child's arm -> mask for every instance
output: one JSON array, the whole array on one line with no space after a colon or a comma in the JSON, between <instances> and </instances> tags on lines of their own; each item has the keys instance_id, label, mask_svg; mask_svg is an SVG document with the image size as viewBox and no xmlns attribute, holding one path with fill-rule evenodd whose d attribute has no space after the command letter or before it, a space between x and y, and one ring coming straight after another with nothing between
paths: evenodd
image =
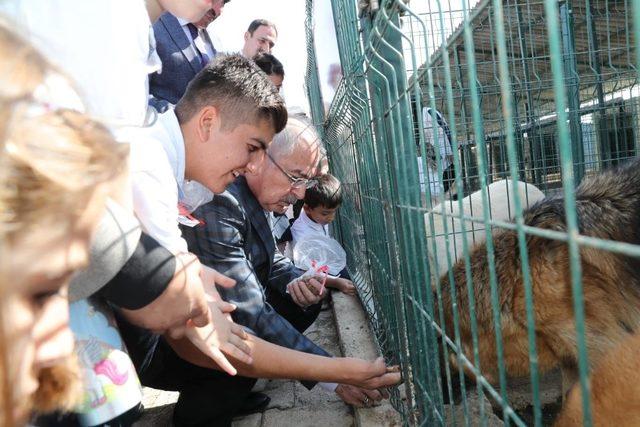
<instances>
[{"instance_id":1,"label":"child's arm","mask_svg":"<svg viewBox=\"0 0 640 427\"><path fill-rule=\"evenodd\" d=\"M356 295L357 291L355 286L352 281L339 277L335 278L327 277L325 285L327 287L336 289L346 294L351 295Z\"/></svg>"}]
</instances>

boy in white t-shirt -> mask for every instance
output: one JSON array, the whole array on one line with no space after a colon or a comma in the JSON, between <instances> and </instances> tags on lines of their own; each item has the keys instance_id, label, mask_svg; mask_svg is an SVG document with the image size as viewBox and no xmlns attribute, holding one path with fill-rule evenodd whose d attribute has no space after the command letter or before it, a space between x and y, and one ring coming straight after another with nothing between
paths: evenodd
<instances>
[{"instance_id":1,"label":"boy in white t-shirt","mask_svg":"<svg viewBox=\"0 0 640 427\"><path fill-rule=\"evenodd\" d=\"M315 179L316 183L313 187L306 189L303 208L299 216L294 222L291 228L292 238L292 246L295 246L297 242L309 237L318 235L329 236L328 225L334 220L336 212L342 202L342 193L340 181L331 174L324 174ZM339 277L344 279L337 288L343 292L349 294L355 293L355 288L345 268L340 272Z\"/></svg>"}]
</instances>

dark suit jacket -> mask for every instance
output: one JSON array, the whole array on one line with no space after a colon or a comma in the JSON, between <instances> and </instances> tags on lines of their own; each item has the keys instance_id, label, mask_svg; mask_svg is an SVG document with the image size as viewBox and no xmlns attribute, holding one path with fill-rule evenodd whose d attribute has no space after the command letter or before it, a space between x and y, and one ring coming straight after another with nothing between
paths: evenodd
<instances>
[{"instance_id":1,"label":"dark suit jacket","mask_svg":"<svg viewBox=\"0 0 640 427\"><path fill-rule=\"evenodd\" d=\"M150 75L150 93L152 97L149 103L160 112L164 112L169 103L175 105L185 92L188 84L203 67L200 59L191 42L184 32L177 18L166 11L153 25L157 52L162 62L162 69L160 73L154 73ZM205 42L213 45L206 31L204 31Z\"/></svg>"},{"instance_id":2,"label":"dark suit jacket","mask_svg":"<svg viewBox=\"0 0 640 427\"><path fill-rule=\"evenodd\" d=\"M236 280L236 286L228 289L218 288L223 299L238 306L232 315L235 322L249 328L259 337L273 343L292 349L325 356L330 355L299 332L270 306L266 299L265 292L277 292L290 298L286 291L286 285L304 272L295 267L291 261L278 252L264 211L248 187L244 177L239 177L223 194L214 196L213 200L197 209L193 214L197 218L203 220L206 224L193 227L182 227L183 235L187 242L190 251L197 255L201 262Z\"/></svg>"}]
</instances>

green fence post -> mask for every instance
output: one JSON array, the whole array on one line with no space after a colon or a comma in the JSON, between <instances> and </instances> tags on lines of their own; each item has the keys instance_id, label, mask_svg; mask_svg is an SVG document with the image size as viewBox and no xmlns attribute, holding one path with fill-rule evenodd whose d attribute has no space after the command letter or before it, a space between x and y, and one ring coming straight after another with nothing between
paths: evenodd
<instances>
[{"instance_id":1,"label":"green fence post","mask_svg":"<svg viewBox=\"0 0 640 427\"><path fill-rule=\"evenodd\" d=\"M589 41L590 65L593 69L596 79L597 107L597 115L600 119L595 122L596 129L605 124L606 116L606 106L604 96L603 83L604 83L601 70L601 62L599 50L599 44L597 34L597 29L593 12L593 8L591 4L591 0L585 0L587 27ZM605 168L611 164L612 155L606 132L600 128L598 138L599 144L598 146L600 154L600 167Z\"/></svg>"},{"instance_id":2,"label":"green fence post","mask_svg":"<svg viewBox=\"0 0 640 427\"><path fill-rule=\"evenodd\" d=\"M574 190L575 186L574 175L574 162L572 158L572 147L569 133L567 127L567 103L563 75L561 46L562 38L556 23L559 22L557 1L552 0L545 0L544 4L547 17L547 28L550 51L550 58L553 76L554 94L557 109L560 156L563 175L562 183L565 197L564 203L566 215L571 278L577 339L578 360L584 419L584 426L592 426L588 379L588 359L585 336L585 324L584 301L581 278L582 274L582 267L580 261L579 246L576 239L578 232L578 225Z\"/></svg>"},{"instance_id":3,"label":"green fence post","mask_svg":"<svg viewBox=\"0 0 640 427\"><path fill-rule=\"evenodd\" d=\"M470 169L466 162L473 162L473 156L467 155L465 148L468 147L471 139L471 133L467 125L468 121L467 104L467 91L464 85L464 77L460 57L460 51L463 50L462 46L455 49L455 62L458 84L460 93L461 113L461 121L464 127L465 143L462 147L463 148L458 150L461 157L462 173L463 181L465 184L465 189L469 192L475 191L478 187L477 181L477 174L469 175Z\"/></svg>"},{"instance_id":4,"label":"green fence post","mask_svg":"<svg viewBox=\"0 0 640 427\"><path fill-rule=\"evenodd\" d=\"M563 53L562 57L565 71L565 79L567 90L567 98L569 110L569 121L573 159L574 176L577 184L581 181L585 171L584 156L584 152L580 114L579 75L577 69L574 32L573 15L570 3L568 0L560 4L560 19L562 30L562 35Z\"/></svg>"},{"instance_id":5,"label":"green fence post","mask_svg":"<svg viewBox=\"0 0 640 427\"><path fill-rule=\"evenodd\" d=\"M518 25L518 36L520 48L521 63L523 71L523 75L525 90L525 107L527 140L530 154L531 176L532 181L537 184L541 181L541 174L538 168L541 151L535 142L535 130L536 126L534 118L534 104L531 85L532 85L529 67L529 61L530 55L526 43L526 35L528 32L526 28L531 23L525 23L522 14L522 6L516 3L515 7L517 13L516 17Z\"/></svg>"},{"instance_id":6,"label":"green fence post","mask_svg":"<svg viewBox=\"0 0 640 427\"><path fill-rule=\"evenodd\" d=\"M313 22L313 0L306 0L306 11L305 28L307 44L306 90L311 112L311 116L316 125L316 129L322 138L323 130L320 124L324 122L324 108L323 99L320 86L316 58L314 29Z\"/></svg>"},{"instance_id":7,"label":"green fence post","mask_svg":"<svg viewBox=\"0 0 640 427\"><path fill-rule=\"evenodd\" d=\"M398 332L396 348L402 352L398 356L403 365L404 371L407 377L413 376L408 358L409 346L408 342L407 315L404 305L407 285L404 281L406 276L403 272L403 263L406 259L402 254L402 214L398 207L402 196L396 187L398 181L396 174L394 144L387 148L388 141L395 141L407 137L413 139L412 130L406 128L407 120L401 120L405 123L394 123L393 116L394 111L390 107L394 101L392 97L391 86L397 87L404 87L404 82L387 76L379 70L386 65L395 69L400 68L404 71L404 62L399 62L381 42L381 46L369 65L369 69L375 72L369 72L369 96L371 100L371 108L374 119L374 127L376 138L376 146L387 163L384 180L387 194L392 202L383 204L387 219L387 238L392 243L387 247L391 257L391 283L396 309L395 325ZM361 16L362 35L364 44L372 39L377 29L372 15L365 11ZM414 418L413 397L415 393L413 384L407 384L407 396L411 400L408 405L411 411L410 417ZM387 26L382 33L375 36L381 40L394 38L394 36ZM400 135L394 125L401 125ZM383 3L380 8L384 8L389 5ZM407 110L403 114L411 115Z\"/></svg>"}]
</instances>

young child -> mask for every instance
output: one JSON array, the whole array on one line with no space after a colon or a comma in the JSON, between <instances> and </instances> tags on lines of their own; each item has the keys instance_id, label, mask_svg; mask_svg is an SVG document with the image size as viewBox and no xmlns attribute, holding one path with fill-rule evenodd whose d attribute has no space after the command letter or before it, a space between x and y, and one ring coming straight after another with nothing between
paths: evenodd
<instances>
[{"instance_id":1,"label":"young child","mask_svg":"<svg viewBox=\"0 0 640 427\"><path fill-rule=\"evenodd\" d=\"M318 235L329 236L328 228L328 224L334 220L336 212L342 201L342 193L340 181L331 174L324 174L317 178L317 184L306 190L305 195L303 208L300 214L291 227L292 239L292 246L295 246L297 242L309 237ZM345 289L339 288L343 292L350 294L354 293L355 289L345 268L340 272L339 277L346 280L344 284Z\"/></svg>"},{"instance_id":2,"label":"young child","mask_svg":"<svg viewBox=\"0 0 640 427\"><path fill-rule=\"evenodd\" d=\"M293 240L293 247L299 241L311 235L319 235L328 236L328 224L334 220L336 212L342 201L342 193L340 181L331 174L324 174L317 178L317 182L315 186L306 190L305 195L303 208L298 217L293 224L291 229Z\"/></svg>"}]
</instances>

